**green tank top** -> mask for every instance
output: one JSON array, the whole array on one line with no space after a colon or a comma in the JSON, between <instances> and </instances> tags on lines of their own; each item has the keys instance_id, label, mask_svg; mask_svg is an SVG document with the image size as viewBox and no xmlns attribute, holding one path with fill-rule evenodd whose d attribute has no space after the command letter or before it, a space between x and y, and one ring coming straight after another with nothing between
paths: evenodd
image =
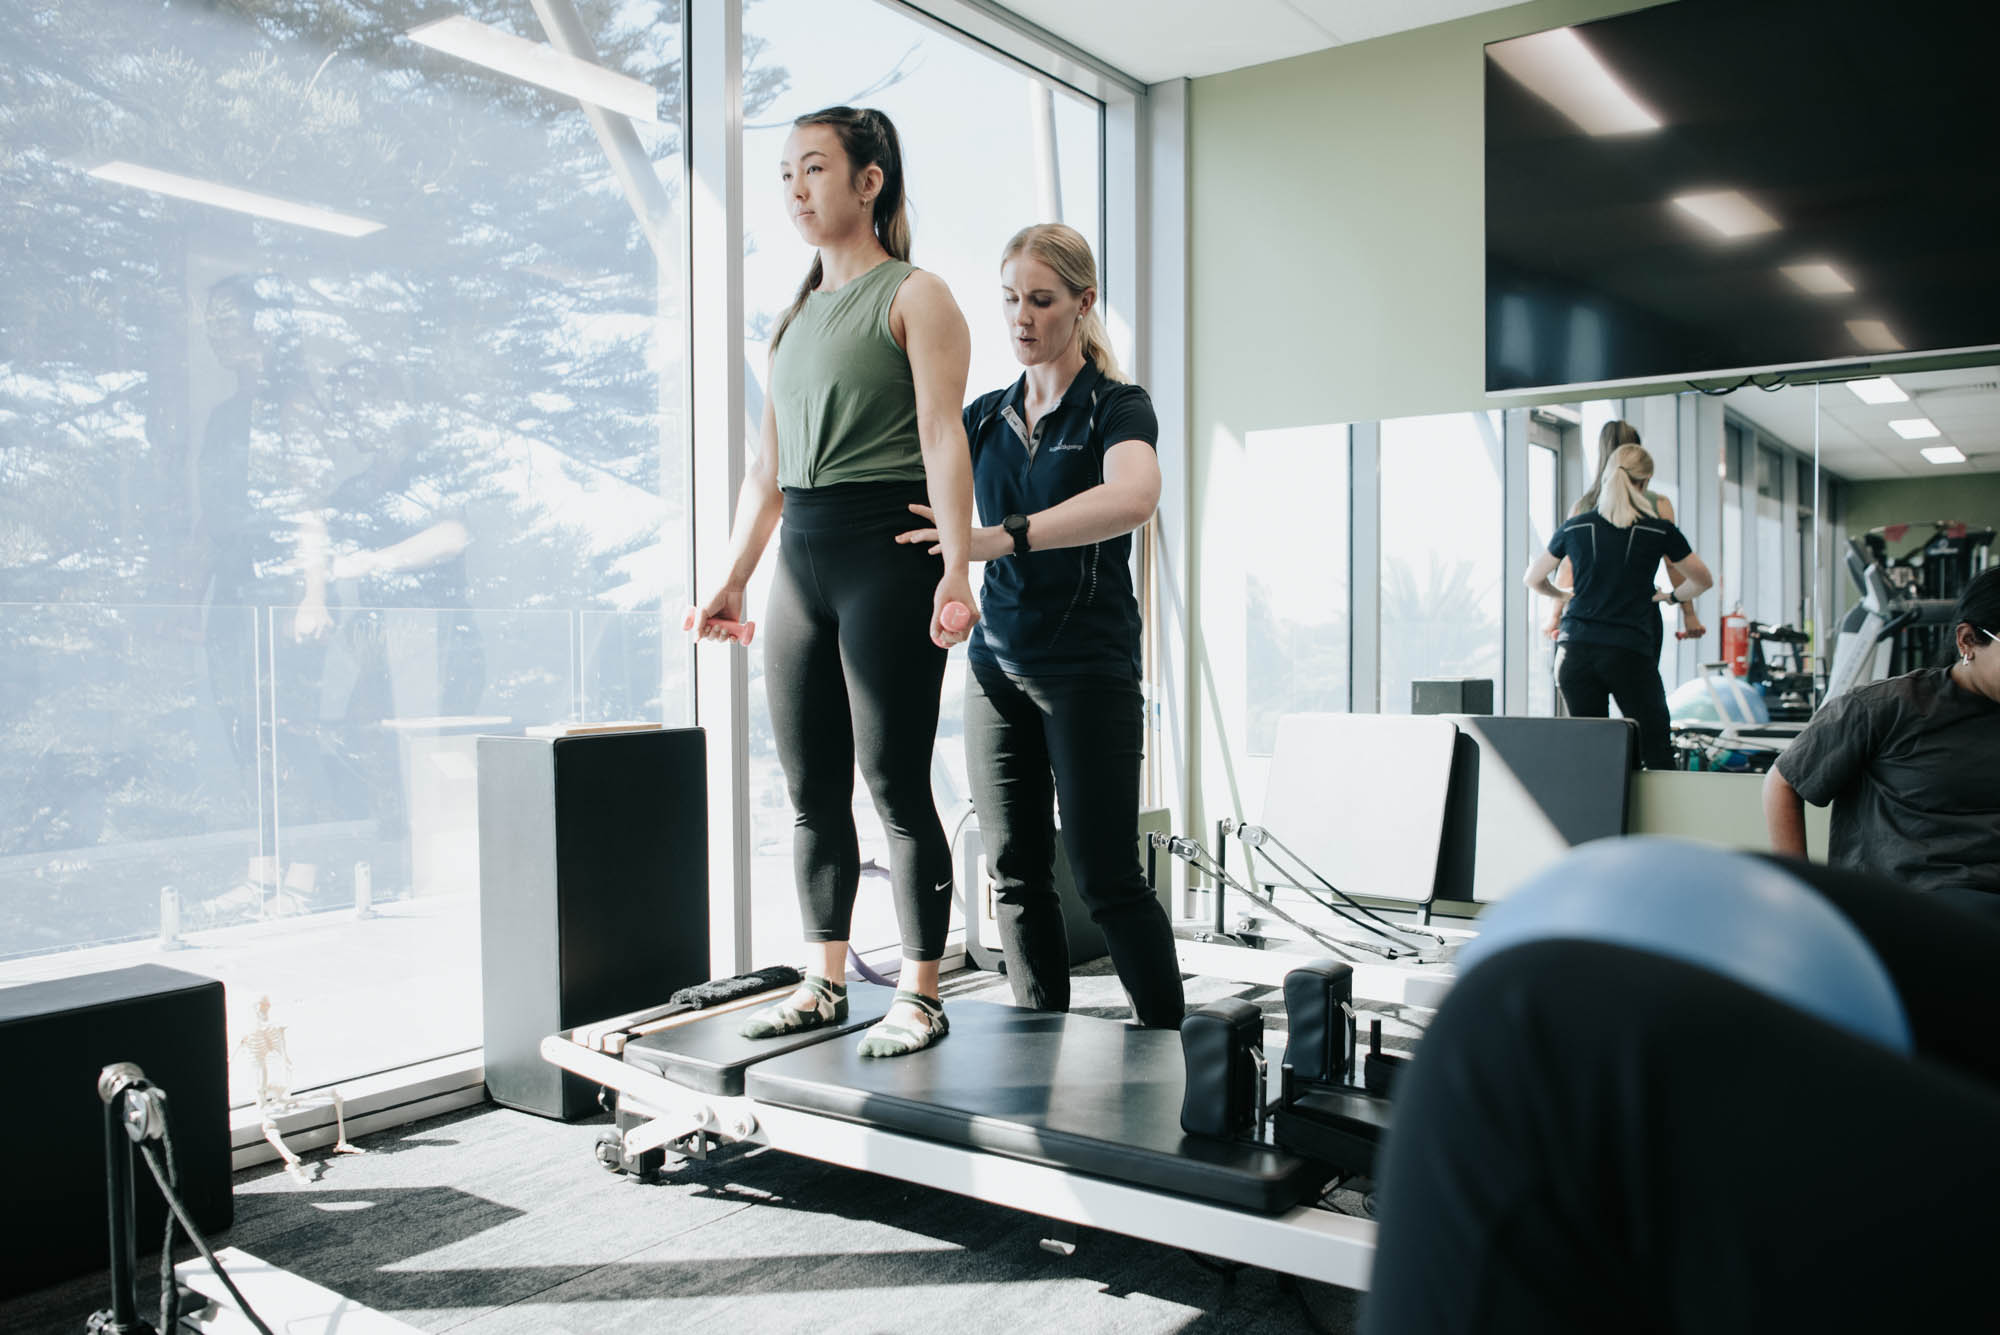
<instances>
[{"instance_id":1,"label":"green tank top","mask_svg":"<svg viewBox=\"0 0 2000 1335\"><path fill-rule=\"evenodd\" d=\"M771 369L771 389L778 441L778 482L786 488L817 488L845 482L918 480L925 476L918 431L914 382L908 358L891 333L889 309L900 286L915 266L891 258L832 292L813 292L781 338Z\"/></svg>"}]
</instances>

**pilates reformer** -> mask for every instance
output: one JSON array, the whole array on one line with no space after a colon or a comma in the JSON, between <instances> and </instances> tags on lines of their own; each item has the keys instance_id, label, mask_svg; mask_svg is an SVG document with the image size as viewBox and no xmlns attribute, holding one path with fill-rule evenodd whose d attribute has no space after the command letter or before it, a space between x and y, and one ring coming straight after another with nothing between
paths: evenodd
<instances>
[{"instance_id":1,"label":"pilates reformer","mask_svg":"<svg viewBox=\"0 0 2000 1335\"><path fill-rule=\"evenodd\" d=\"M891 989L851 983L847 1021L791 1037L751 1041L738 1035L742 1009L783 996L787 988L658 1022L645 1013L546 1037L541 1054L564 1071L615 1092L616 1125L597 1146L603 1166L650 1181L673 1159L703 1158L727 1145L757 1145L962 1194L1051 1220L1051 1249L1074 1247L1076 1227L1101 1229L1348 1288L1366 1288L1376 1224L1325 1204L1334 1189L1366 1177L1387 1118L1387 1098L1352 1081L1377 1072L1357 1050L1350 967L1329 959L1301 965L1286 982L1290 1038L1276 1082L1262 1051L1262 1012L1236 998L1191 1011L1181 1033L1135 1028L1119 1021L970 1001L951 1003L952 1033L935 1047L891 1061L859 1058L855 1036L889 1009Z\"/></svg>"}]
</instances>

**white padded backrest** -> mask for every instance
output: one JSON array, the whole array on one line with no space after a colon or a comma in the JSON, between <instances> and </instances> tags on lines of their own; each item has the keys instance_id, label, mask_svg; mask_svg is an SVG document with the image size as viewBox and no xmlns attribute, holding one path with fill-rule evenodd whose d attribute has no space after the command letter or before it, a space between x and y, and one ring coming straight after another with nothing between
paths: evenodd
<instances>
[{"instance_id":1,"label":"white padded backrest","mask_svg":"<svg viewBox=\"0 0 2000 1335\"><path fill-rule=\"evenodd\" d=\"M1279 718L1263 808L1258 822L1319 874L1346 893L1421 903L1432 898L1438 868L1452 760L1458 728L1444 717L1296 713Z\"/></svg>"}]
</instances>

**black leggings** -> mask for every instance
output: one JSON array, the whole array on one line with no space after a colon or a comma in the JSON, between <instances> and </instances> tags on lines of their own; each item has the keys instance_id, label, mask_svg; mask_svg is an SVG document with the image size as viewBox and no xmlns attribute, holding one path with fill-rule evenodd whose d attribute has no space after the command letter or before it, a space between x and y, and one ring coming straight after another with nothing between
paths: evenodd
<instances>
[{"instance_id":1,"label":"black leggings","mask_svg":"<svg viewBox=\"0 0 2000 1335\"><path fill-rule=\"evenodd\" d=\"M1515 948L1474 969L1446 1000L1401 1088L1381 1176L1382 1228L1362 1329L1375 1335L1469 1335L1473 1332L1815 1332L1960 1329L1990 1303L1991 1203L2000 1192L2000 929L1935 900L1851 874L1786 863L1819 888L1870 943L1902 996L1918 1056L1902 1057L1701 968L1623 947L1559 940Z\"/></svg>"},{"instance_id":2,"label":"black leggings","mask_svg":"<svg viewBox=\"0 0 2000 1335\"><path fill-rule=\"evenodd\" d=\"M1171 922L1140 866L1136 840L1143 743L1143 699L1136 680L1101 677L1013 678L995 666L973 662L966 698L967 769L995 884L1000 932L1010 986L1018 1006L1064 1012L1070 1005L1069 945L1054 877L1056 831L1051 810L1060 802L1062 843L1080 895L1099 929L1140 1025L1178 1029L1185 1006Z\"/></svg>"},{"instance_id":3,"label":"black leggings","mask_svg":"<svg viewBox=\"0 0 2000 1335\"><path fill-rule=\"evenodd\" d=\"M929 500L923 483L845 483L816 489L786 489L780 555L767 614L765 676L776 744L795 811L794 872L808 941L847 941L859 877L858 841L852 813L853 776L857 761L888 837L892 885L904 956L918 962L941 958L949 921L952 879L948 844L935 810L930 774L946 655L928 636L933 600L943 563L920 546L894 543L893 536L918 522L906 505Z\"/></svg>"},{"instance_id":4,"label":"black leggings","mask_svg":"<svg viewBox=\"0 0 2000 1335\"><path fill-rule=\"evenodd\" d=\"M1610 700L1615 697L1622 716L1639 725L1642 762L1647 769L1675 769L1668 708L1655 654L1651 660L1638 651L1597 644L1564 641L1557 680L1570 716L1580 718L1608 718Z\"/></svg>"}]
</instances>

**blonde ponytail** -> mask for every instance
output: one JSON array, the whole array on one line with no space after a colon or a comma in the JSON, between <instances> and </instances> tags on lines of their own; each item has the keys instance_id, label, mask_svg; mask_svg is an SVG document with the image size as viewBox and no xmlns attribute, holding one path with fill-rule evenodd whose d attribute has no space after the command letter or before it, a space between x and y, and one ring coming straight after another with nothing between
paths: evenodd
<instances>
[{"instance_id":1,"label":"blonde ponytail","mask_svg":"<svg viewBox=\"0 0 2000 1335\"><path fill-rule=\"evenodd\" d=\"M1574 505L1571 514L1572 518L1599 507L1599 500L1605 479L1613 468L1613 461L1620 447L1641 445L1640 433L1631 423L1620 419L1613 419L1605 423L1600 431L1598 445L1598 474L1590 486ZM1646 455L1647 465L1643 476L1651 477L1650 455Z\"/></svg>"},{"instance_id":2,"label":"blonde ponytail","mask_svg":"<svg viewBox=\"0 0 2000 1335\"><path fill-rule=\"evenodd\" d=\"M1601 479L1595 509L1616 528L1629 528L1640 516L1655 517L1655 506L1647 498L1639 479L1653 476L1653 459L1644 448L1634 443L1620 447L1611 455Z\"/></svg>"},{"instance_id":3,"label":"blonde ponytail","mask_svg":"<svg viewBox=\"0 0 2000 1335\"><path fill-rule=\"evenodd\" d=\"M1034 224L1018 232L1007 242L999 263L1004 266L1010 259L1025 252L1049 267L1073 297L1097 289L1095 262L1088 242L1077 230L1060 223ZM1117 361L1096 303L1080 320L1076 336L1083 355L1107 379L1121 383L1131 383Z\"/></svg>"}]
</instances>

